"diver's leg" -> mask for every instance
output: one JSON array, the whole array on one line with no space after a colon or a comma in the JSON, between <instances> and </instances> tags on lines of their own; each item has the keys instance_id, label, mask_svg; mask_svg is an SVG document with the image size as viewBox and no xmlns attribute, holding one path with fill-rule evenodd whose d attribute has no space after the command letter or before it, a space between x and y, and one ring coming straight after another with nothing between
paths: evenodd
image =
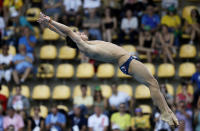
<instances>
[{"instance_id":1,"label":"diver's leg","mask_svg":"<svg viewBox=\"0 0 200 131\"><path fill-rule=\"evenodd\" d=\"M169 107L168 106L166 101L160 90L157 80L153 77L145 66L140 62L136 60L132 60L129 67L129 73L133 76L140 82L146 85L150 90L151 96L155 105L160 109L162 115L162 119L171 125L171 126L174 125L174 121L176 125L178 125L178 121L176 117Z\"/></svg>"}]
</instances>

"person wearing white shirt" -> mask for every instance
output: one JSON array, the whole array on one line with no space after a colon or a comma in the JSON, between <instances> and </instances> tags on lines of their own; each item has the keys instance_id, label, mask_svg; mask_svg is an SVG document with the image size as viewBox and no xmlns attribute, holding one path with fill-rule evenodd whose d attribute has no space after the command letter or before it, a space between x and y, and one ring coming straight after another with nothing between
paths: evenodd
<instances>
[{"instance_id":1,"label":"person wearing white shirt","mask_svg":"<svg viewBox=\"0 0 200 131\"><path fill-rule=\"evenodd\" d=\"M97 8L101 6L101 0L84 0L83 7L89 9L93 8Z\"/></svg>"},{"instance_id":2,"label":"person wearing white shirt","mask_svg":"<svg viewBox=\"0 0 200 131\"><path fill-rule=\"evenodd\" d=\"M95 106L94 109L95 114L91 115L88 119L88 123L89 131L106 131L108 130L109 120L109 119L106 115L102 114L102 112L101 107L97 106Z\"/></svg>"},{"instance_id":3,"label":"person wearing white shirt","mask_svg":"<svg viewBox=\"0 0 200 131\"><path fill-rule=\"evenodd\" d=\"M154 131L158 131L162 130L171 131L171 129L169 125L169 124L162 120L161 121L160 113L158 112L156 112L154 116L155 122L156 122L155 125Z\"/></svg>"},{"instance_id":4,"label":"person wearing white shirt","mask_svg":"<svg viewBox=\"0 0 200 131\"><path fill-rule=\"evenodd\" d=\"M9 46L5 44L2 46L2 54L0 54L0 81L1 83L3 77L6 81L6 82L10 82L12 73L11 65L13 57L11 54L8 54Z\"/></svg>"},{"instance_id":5,"label":"person wearing white shirt","mask_svg":"<svg viewBox=\"0 0 200 131\"><path fill-rule=\"evenodd\" d=\"M132 15L132 11L130 9L126 11L126 17L122 19L121 25L120 42L124 42L124 36L127 35L130 37L130 42L132 43L134 42L134 38L133 40L135 34L137 33L138 24L138 20L137 17L133 17Z\"/></svg>"},{"instance_id":6,"label":"person wearing white shirt","mask_svg":"<svg viewBox=\"0 0 200 131\"><path fill-rule=\"evenodd\" d=\"M166 9L170 7L171 6L176 7L174 8L178 8L178 2L179 4L178 0L162 0L162 3L161 4L163 9Z\"/></svg>"},{"instance_id":7,"label":"person wearing white shirt","mask_svg":"<svg viewBox=\"0 0 200 131\"><path fill-rule=\"evenodd\" d=\"M65 5L65 10L66 12L71 14L72 13L77 13L79 10L82 4L81 0L64 0L63 3L64 7Z\"/></svg>"}]
</instances>

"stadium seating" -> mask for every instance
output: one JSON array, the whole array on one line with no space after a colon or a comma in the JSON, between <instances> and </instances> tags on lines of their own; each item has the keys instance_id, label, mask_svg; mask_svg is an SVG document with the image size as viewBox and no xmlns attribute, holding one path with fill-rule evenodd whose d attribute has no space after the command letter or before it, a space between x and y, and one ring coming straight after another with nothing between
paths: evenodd
<instances>
[{"instance_id":1,"label":"stadium seating","mask_svg":"<svg viewBox=\"0 0 200 131\"><path fill-rule=\"evenodd\" d=\"M179 71L178 76L181 77L191 77L196 71L195 64L190 62L184 62L186 63L182 63L179 67Z\"/></svg>"},{"instance_id":2,"label":"stadium seating","mask_svg":"<svg viewBox=\"0 0 200 131\"><path fill-rule=\"evenodd\" d=\"M40 64L38 68L37 77L40 78L53 78L54 76L54 68L52 64Z\"/></svg>"},{"instance_id":3,"label":"stadium seating","mask_svg":"<svg viewBox=\"0 0 200 131\"><path fill-rule=\"evenodd\" d=\"M67 106L63 105L59 105L56 107L60 110L64 110L66 113L70 111L69 110Z\"/></svg>"},{"instance_id":4,"label":"stadium seating","mask_svg":"<svg viewBox=\"0 0 200 131\"><path fill-rule=\"evenodd\" d=\"M144 64L153 76L154 74L155 76L155 66L151 63L144 63Z\"/></svg>"},{"instance_id":5,"label":"stadium seating","mask_svg":"<svg viewBox=\"0 0 200 131\"><path fill-rule=\"evenodd\" d=\"M26 85L22 85L21 88L21 94L28 98L30 98L30 88ZM16 93L16 88L13 88L12 93L12 95L15 95Z\"/></svg>"},{"instance_id":6,"label":"stadium seating","mask_svg":"<svg viewBox=\"0 0 200 131\"><path fill-rule=\"evenodd\" d=\"M120 84L120 86L119 84L117 88L118 90L118 91L126 93L130 96L132 97L133 95L133 91L131 86L127 84Z\"/></svg>"},{"instance_id":7,"label":"stadium seating","mask_svg":"<svg viewBox=\"0 0 200 131\"><path fill-rule=\"evenodd\" d=\"M122 48L123 48L130 53L135 53L136 52L136 48L132 45L126 44L128 45L123 45Z\"/></svg>"},{"instance_id":8,"label":"stadium seating","mask_svg":"<svg viewBox=\"0 0 200 131\"><path fill-rule=\"evenodd\" d=\"M75 58L76 56L76 49L72 48L71 48L68 46L62 46L59 51L59 53L58 58L64 60L70 60Z\"/></svg>"},{"instance_id":9,"label":"stadium seating","mask_svg":"<svg viewBox=\"0 0 200 131\"><path fill-rule=\"evenodd\" d=\"M82 95L81 92L80 85L78 85L74 88L73 93L73 98L77 96L81 96ZM92 95L91 90L91 89L88 85L87 90L87 95L90 96Z\"/></svg>"},{"instance_id":10,"label":"stadium seating","mask_svg":"<svg viewBox=\"0 0 200 131\"><path fill-rule=\"evenodd\" d=\"M26 19L31 22L33 22L37 21L37 20L39 17L41 10L38 8L29 8L26 13Z\"/></svg>"},{"instance_id":11,"label":"stadium seating","mask_svg":"<svg viewBox=\"0 0 200 131\"><path fill-rule=\"evenodd\" d=\"M180 58L192 58L196 57L197 54L195 46L190 44L184 44L186 45L182 45L180 48L180 53L179 54Z\"/></svg>"},{"instance_id":12,"label":"stadium seating","mask_svg":"<svg viewBox=\"0 0 200 131\"><path fill-rule=\"evenodd\" d=\"M38 27L36 26L33 27L35 37L37 38L35 39L39 39L40 37L40 31Z\"/></svg>"},{"instance_id":13,"label":"stadium seating","mask_svg":"<svg viewBox=\"0 0 200 131\"><path fill-rule=\"evenodd\" d=\"M152 110L150 106L148 105L139 105L139 107L143 110L141 111L145 114L151 114L152 112Z\"/></svg>"},{"instance_id":14,"label":"stadium seating","mask_svg":"<svg viewBox=\"0 0 200 131\"><path fill-rule=\"evenodd\" d=\"M56 33L47 28L45 28L42 35L42 39L46 41L54 41L59 39L59 35Z\"/></svg>"},{"instance_id":15,"label":"stadium seating","mask_svg":"<svg viewBox=\"0 0 200 131\"><path fill-rule=\"evenodd\" d=\"M167 83L166 86L167 90L170 95L174 96L174 88L171 84Z\"/></svg>"},{"instance_id":16,"label":"stadium seating","mask_svg":"<svg viewBox=\"0 0 200 131\"><path fill-rule=\"evenodd\" d=\"M97 71L97 77L100 78L112 78L114 76L115 70L114 66L111 64L109 64L105 63L107 64L102 64L98 66Z\"/></svg>"},{"instance_id":17,"label":"stadium seating","mask_svg":"<svg viewBox=\"0 0 200 131\"><path fill-rule=\"evenodd\" d=\"M194 89L192 85L190 83L188 86L187 92L191 94L192 96L194 92ZM182 92L182 86L180 85L179 84L176 90L176 94L178 94Z\"/></svg>"},{"instance_id":18,"label":"stadium seating","mask_svg":"<svg viewBox=\"0 0 200 131\"><path fill-rule=\"evenodd\" d=\"M0 94L1 94L7 97L8 99L9 95L9 90L7 86L6 85L2 85L1 88L3 89L0 90Z\"/></svg>"},{"instance_id":19,"label":"stadium seating","mask_svg":"<svg viewBox=\"0 0 200 131\"><path fill-rule=\"evenodd\" d=\"M48 108L46 106L42 105L40 105L40 111L39 115L44 118L46 118L46 117L48 114ZM34 107L32 107L30 111L30 115L33 116L34 116Z\"/></svg>"},{"instance_id":20,"label":"stadium seating","mask_svg":"<svg viewBox=\"0 0 200 131\"><path fill-rule=\"evenodd\" d=\"M162 78L166 78L173 77L175 74L175 69L174 65L168 63L164 63L160 65L159 64L158 71L158 77Z\"/></svg>"},{"instance_id":21,"label":"stadium seating","mask_svg":"<svg viewBox=\"0 0 200 131\"><path fill-rule=\"evenodd\" d=\"M135 90L135 98L138 99L147 99L151 98L150 92L149 88L144 85L138 85Z\"/></svg>"},{"instance_id":22,"label":"stadium seating","mask_svg":"<svg viewBox=\"0 0 200 131\"><path fill-rule=\"evenodd\" d=\"M10 45L9 48L8 53L14 56L16 55L16 48L14 46Z\"/></svg>"},{"instance_id":23,"label":"stadium seating","mask_svg":"<svg viewBox=\"0 0 200 131\"><path fill-rule=\"evenodd\" d=\"M79 64L77 68L77 72L76 77L79 78L92 78L93 77L95 73L94 72L94 66L92 64L88 63L81 63L83 64Z\"/></svg>"},{"instance_id":24,"label":"stadium seating","mask_svg":"<svg viewBox=\"0 0 200 131\"><path fill-rule=\"evenodd\" d=\"M190 25L192 22L191 13L192 9L197 9L197 7L195 6L185 6L182 11L182 17L188 21Z\"/></svg>"},{"instance_id":25,"label":"stadium seating","mask_svg":"<svg viewBox=\"0 0 200 131\"><path fill-rule=\"evenodd\" d=\"M74 75L74 69L73 65L69 64L62 64L58 65L57 69L56 78L61 78L59 79L63 78L61 79L68 78L72 78Z\"/></svg>"},{"instance_id":26,"label":"stadium seating","mask_svg":"<svg viewBox=\"0 0 200 131\"><path fill-rule=\"evenodd\" d=\"M53 89L52 98L55 100L64 100L69 99L71 94L70 89L71 88L65 85L58 85Z\"/></svg>"},{"instance_id":27,"label":"stadium seating","mask_svg":"<svg viewBox=\"0 0 200 131\"><path fill-rule=\"evenodd\" d=\"M100 85L102 94L104 98L108 99L112 94L112 90L110 86L108 85L102 84L104 85Z\"/></svg>"},{"instance_id":28,"label":"stadium seating","mask_svg":"<svg viewBox=\"0 0 200 131\"><path fill-rule=\"evenodd\" d=\"M122 78L126 79L129 78L133 78L129 75L124 74L118 67L117 72L117 76L118 78Z\"/></svg>"},{"instance_id":29,"label":"stadium seating","mask_svg":"<svg viewBox=\"0 0 200 131\"><path fill-rule=\"evenodd\" d=\"M57 50L55 46L51 45L45 45L41 47L40 50L40 59L47 60L52 60L56 59L57 54Z\"/></svg>"},{"instance_id":30,"label":"stadium seating","mask_svg":"<svg viewBox=\"0 0 200 131\"><path fill-rule=\"evenodd\" d=\"M38 85L34 87L33 90L32 95L32 99L37 100L48 100L50 97L50 88L46 85Z\"/></svg>"}]
</instances>

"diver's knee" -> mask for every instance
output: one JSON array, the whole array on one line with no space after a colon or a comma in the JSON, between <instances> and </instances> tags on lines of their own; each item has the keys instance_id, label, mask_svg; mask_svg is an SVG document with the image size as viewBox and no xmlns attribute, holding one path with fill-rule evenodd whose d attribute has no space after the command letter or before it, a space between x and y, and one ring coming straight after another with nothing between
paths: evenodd
<instances>
[{"instance_id":1,"label":"diver's knee","mask_svg":"<svg viewBox=\"0 0 200 131\"><path fill-rule=\"evenodd\" d=\"M150 79L149 77L149 79L146 84L148 84L146 85L150 88L159 88L157 80L152 76Z\"/></svg>"}]
</instances>

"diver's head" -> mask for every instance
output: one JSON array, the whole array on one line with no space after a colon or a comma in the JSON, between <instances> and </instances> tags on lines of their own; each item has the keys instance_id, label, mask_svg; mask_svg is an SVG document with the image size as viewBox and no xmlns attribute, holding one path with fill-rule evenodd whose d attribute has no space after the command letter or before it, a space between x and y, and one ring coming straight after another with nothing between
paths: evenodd
<instances>
[{"instance_id":1,"label":"diver's head","mask_svg":"<svg viewBox=\"0 0 200 131\"><path fill-rule=\"evenodd\" d=\"M83 41L88 41L88 36L83 32L76 32L81 38Z\"/></svg>"}]
</instances>

